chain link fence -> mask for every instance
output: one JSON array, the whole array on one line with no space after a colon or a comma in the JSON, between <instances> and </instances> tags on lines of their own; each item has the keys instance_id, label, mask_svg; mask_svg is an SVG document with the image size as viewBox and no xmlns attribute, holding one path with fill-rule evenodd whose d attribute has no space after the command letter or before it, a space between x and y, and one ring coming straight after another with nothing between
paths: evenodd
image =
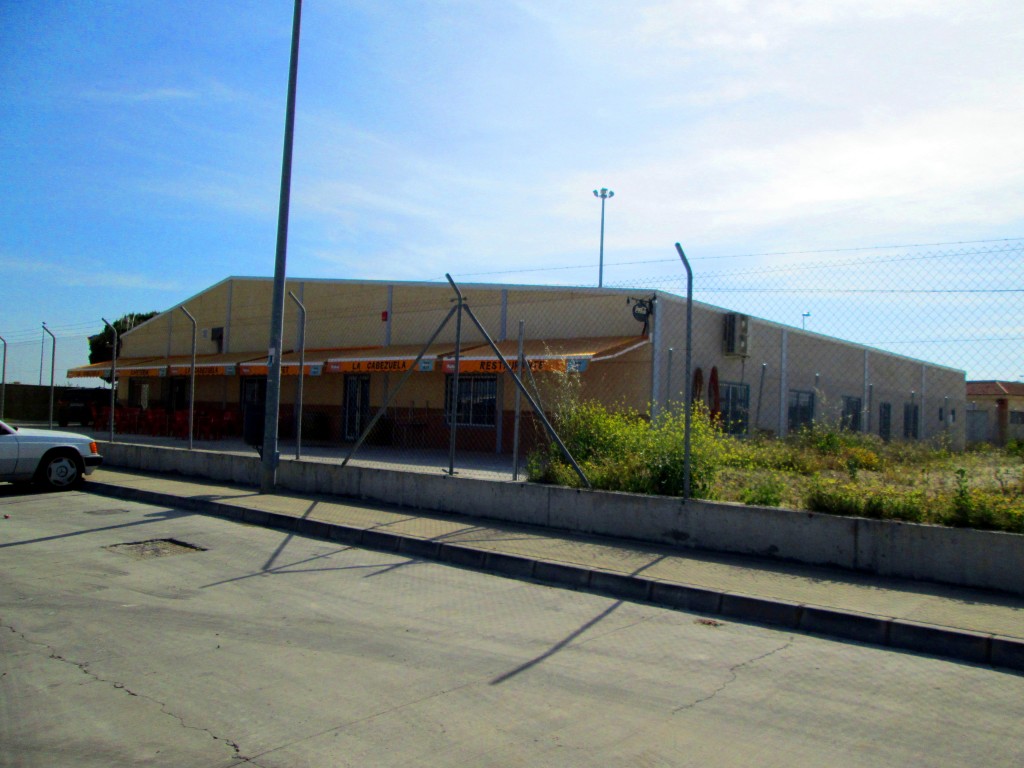
<instances>
[{"instance_id":1,"label":"chain link fence","mask_svg":"<svg viewBox=\"0 0 1024 768\"><path fill-rule=\"evenodd\" d=\"M400 285L393 288L388 311L404 345L423 340L440 328L436 343L424 345L418 371L403 378L350 373L344 388L340 427L329 428L331 406L311 406L322 435L341 432L346 443L357 439L363 425L379 416L353 460L390 456L399 463L423 463L452 471L522 476L528 457L553 439L532 404L550 415L566 394L654 417L692 397L719 418L726 432L739 436L786 435L818 422L891 440L940 441L958 450L971 441L995 440L993 405L970 397L966 382L1022 379L1024 328L1024 243L1006 242L993 245L941 249L908 248L824 254L789 253L694 261L692 337L687 371L686 277L678 260L674 276L665 276L664 265L656 264L656 274L605 288L462 286L467 306L481 318L480 326L448 315L457 293L442 291L412 299ZM336 338L347 323L382 305L372 302L366 306L346 306L347 317L309 317L324 338ZM499 360L499 353L520 376L522 387ZM459 361L455 361L455 335L461 340ZM989 422L972 432L981 413Z\"/></svg>"},{"instance_id":2,"label":"chain link fence","mask_svg":"<svg viewBox=\"0 0 1024 768\"><path fill-rule=\"evenodd\" d=\"M524 477L530 455L557 449L557 438L546 422L564 399L593 400L612 412L634 412L649 418L680 412L688 397L703 404L734 436L784 436L821 421L888 440L942 440L953 447L1014 436L1018 427L1012 402L1008 431L998 432L996 404L971 394L968 381L1020 382L1024 374L1024 241L962 245L693 258L693 306L687 307L686 271L670 249L658 261L619 265L610 259L604 288L551 285L292 280L286 314L279 430L281 455L310 461L357 462L500 478ZM264 280L216 285L185 304L198 319L198 355L194 381L190 369L191 326L177 306L151 321L162 358L144 374L137 361L148 354L139 328L125 338L123 354L138 365L119 372L117 440L181 441L194 436L196 449L245 450L246 420L258 413L265 392L269 283ZM48 381L51 349L37 338L16 338L5 346L7 372L36 373ZM61 347L81 352L86 338L77 326L55 334L59 377L75 363L61 358ZM109 416L96 413L94 428L102 436ZM632 274L627 281L613 282L624 267Z\"/></svg>"}]
</instances>

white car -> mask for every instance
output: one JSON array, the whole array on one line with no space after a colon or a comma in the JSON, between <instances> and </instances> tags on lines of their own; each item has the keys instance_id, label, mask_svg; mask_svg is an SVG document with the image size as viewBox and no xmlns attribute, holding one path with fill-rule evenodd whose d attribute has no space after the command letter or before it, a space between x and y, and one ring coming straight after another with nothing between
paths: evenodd
<instances>
[{"instance_id":1,"label":"white car","mask_svg":"<svg viewBox=\"0 0 1024 768\"><path fill-rule=\"evenodd\" d=\"M0 482L37 482L55 490L74 488L81 484L85 476L92 473L102 462L97 443L93 438L79 434L38 429L12 427L0 420Z\"/></svg>"}]
</instances>

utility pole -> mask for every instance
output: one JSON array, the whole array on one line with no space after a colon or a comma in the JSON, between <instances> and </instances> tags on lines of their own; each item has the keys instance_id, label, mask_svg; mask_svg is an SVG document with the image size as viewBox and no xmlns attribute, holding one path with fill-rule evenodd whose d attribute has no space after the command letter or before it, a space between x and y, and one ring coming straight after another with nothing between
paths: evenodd
<instances>
[{"instance_id":1,"label":"utility pole","mask_svg":"<svg viewBox=\"0 0 1024 768\"><path fill-rule=\"evenodd\" d=\"M294 7L282 166L275 266L268 355L268 369L261 476L261 492L268 493L276 488L276 472L279 459L278 440L282 349L286 284L286 259L295 108L301 13L301 0L295 0Z\"/></svg>"}]
</instances>

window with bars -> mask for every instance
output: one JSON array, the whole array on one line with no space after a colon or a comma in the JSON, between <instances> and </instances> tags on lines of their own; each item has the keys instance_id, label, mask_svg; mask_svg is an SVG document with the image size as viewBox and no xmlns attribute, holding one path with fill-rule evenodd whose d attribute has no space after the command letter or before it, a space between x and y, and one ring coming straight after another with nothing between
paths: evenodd
<instances>
[{"instance_id":1,"label":"window with bars","mask_svg":"<svg viewBox=\"0 0 1024 768\"><path fill-rule=\"evenodd\" d=\"M455 379L453 374L446 375L445 415L447 423L451 424L453 409L454 411L457 425L492 427L496 425L496 408L497 376L483 375L460 374L458 381L458 396L452 397Z\"/></svg>"},{"instance_id":2,"label":"window with bars","mask_svg":"<svg viewBox=\"0 0 1024 768\"><path fill-rule=\"evenodd\" d=\"M886 441L890 441L892 434L892 408L891 403L885 402L881 402L879 409L879 436Z\"/></svg>"},{"instance_id":3,"label":"window with bars","mask_svg":"<svg viewBox=\"0 0 1024 768\"><path fill-rule=\"evenodd\" d=\"M737 435L747 433L749 424L749 401L750 389L749 384L742 383L722 382L720 386L722 425L727 433Z\"/></svg>"},{"instance_id":4,"label":"window with bars","mask_svg":"<svg viewBox=\"0 0 1024 768\"><path fill-rule=\"evenodd\" d=\"M790 390L788 398L788 430L793 433L803 428L812 426L814 418L815 400L815 395L814 391L796 390Z\"/></svg>"},{"instance_id":5,"label":"window with bars","mask_svg":"<svg viewBox=\"0 0 1024 768\"><path fill-rule=\"evenodd\" d=\"M904 422L903 437L906 439L917 439L919 436L919 405L915 403L905 403L904 408Z\"/></svg>"},{"instance_id":6,"label":"window with bars","mask_svg":"<svg viewBox=\"0 0 1024 768\"><path fill-rule=\"evenodd\" d=\"M856 432L860 432L862 423L862 401L860 397L846 396L842 396L843 404L841 420L841 427L846 430Z\"/></svg>"}]
</instances>

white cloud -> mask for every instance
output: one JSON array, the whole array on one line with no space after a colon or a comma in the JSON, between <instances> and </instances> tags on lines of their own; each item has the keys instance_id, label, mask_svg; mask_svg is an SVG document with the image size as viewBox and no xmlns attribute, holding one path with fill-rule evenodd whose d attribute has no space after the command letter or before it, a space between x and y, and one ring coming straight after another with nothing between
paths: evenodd
<instances>
[{"instance_id":1,"label":"white cloud","mask_svg":"<svg viewBox=\"0 0 1024 768\"><path fill-rule=\"evenodd\" d=\"M607 245L621 254L667 253L676 239L708 243L753 242L755 250L774 247L769 240L788 227L790 241L832 239L839 244L863 242L866 232L894 233L956 227L1011 226L1020 219L1024 158L1021 58L1004 37L986 37L994 28L1013 29L1014 6L914 0L843 2L652 2L641 4L515 3L533 28L520 55L527 62L536 56L533 46L556 47L547 78L524 68L510 81L506 61L479 61L468 89L465 72L439 69L430 83L453 85L436 99L458 117L457 136L428 113L388 122L368 118L381 103L398 116L386 92L367 96L358 115L300 89L290 231L304 244L292 250L303 268L381 272L378 263L400 264L409 277L435 276L449 269L523 268L571 263L596 249L598 210L589 189L606 184L618 193L609 206ZM265 176L256 183L195 168L200 177L166 185L175 194L246 215L273 216L277 198ZM515 87L496 95L478 84Z\"/></svg>"},{"instance_id":2,"label":"white cloud","mask_svg":"<svg viewBox=\"0 0 1024 768\"><path fill-rule=\"evenodd\" d=\"M151 87L133 90L91 88L80 91L79 96L85 100L108 104L135 104L149 102L184 101L190 101L198 99L200 95L196 90L174 87Z\"/></svg>"},{"instance_id":3,"label":"white cloud","mask_svg":"<svg viewBox=\"0 0 1024 768\"><path fill-rule=\"evenodd\" d=\"M144 274L106 271L99 265L79 260L77 269L68 269L67 264L71 262L70 258L60 263L32 258L0 257L0 268L7 272L25 275L44 275L49 286L173 291L181 291L183 287L181 282L175 279L157 278Z\"/></svg>"}]
</instances>

